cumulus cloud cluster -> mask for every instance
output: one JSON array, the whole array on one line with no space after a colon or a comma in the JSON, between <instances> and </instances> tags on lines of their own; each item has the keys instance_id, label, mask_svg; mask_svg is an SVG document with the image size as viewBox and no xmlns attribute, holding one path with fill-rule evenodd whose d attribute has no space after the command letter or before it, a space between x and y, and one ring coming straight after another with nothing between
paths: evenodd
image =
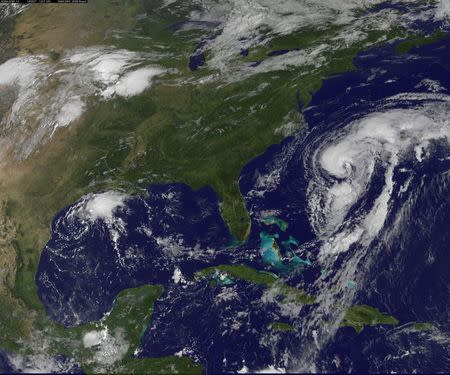
<instances>
[{"instance_id":1,"label":"cumulus cloud cluster","mask_svg":"<svg viewBox=\"0 0 450 375\"><path fill-rule=\"evenodd\" d=\"M101 219L105 221L110 222L113 220L114 212L119 208L124 206L127 196L123 193L116 191L107 191L107 192L96 194L89 194L83 202L82 208L79 209L78 214L79 215L85 218L88 218L92 220L96 220Z\"/></svg>"},{"instance_id":2,"label":"cumulus cloud cluster","mask_svg":"<svg viewBox=\"0 0 450 375\"><path fill-rule=\"evenodd\" d=\"M121 329L117 329L113 332L110 332L107 328L100 330L87 332L83 337L83 346L91 350L93 355L90 362L95 364L98 371L103 372L110 366L119 361L124 357L128 350L129 344L126 340L124 331Z\"/></svg>"},{"instance_id":3,"label":"cumulus cloud cluster","mask_svg":"<svg viewBox=\"0 0 450 375\"><path fill-rule=\"evenodd\" d=\"M318 236L323 239L322 255L333 254L347 251L353 243L370 244L382 229L389 214L394 185L393 172L401 162L413 155L419 164L429 157L433 142L440 141L450 144L450 131L448 125L449 98L445 101L429 104L411 109L395 109L384 112L370 114L366 117L351 124L336 134L327 134L323 139L323 146L318 148L315 153L313 166L314 176L308 187L308 199L311 216L310 220ZM349 215L351 211L365 195L376 173L384 172L384 186L368 211L358 210L359 214Z\"/></svg>"},{"instance_id":4,"label":"cumulus cloud cluster","mask_svg":"<svg viewBox=\"0 0 450 375\"><path fill-rule=\"evenodd\" d=\"M436 16L437 19L448 19L450 16L450 0L439 0L437 7Z\"/></svg>"},{"instance_id":5,"label":"cumulus cloud cluster","mask_svg":"<svg viewBox=\"0 0 450 375\"><path fill-rule=\"evenodd\" d=\"M194 0L202 11L193 11L191 16L193 20L208 21L218 20L222 22L220 34L208 45L215 52L210 64L223 70L231 57L239 53L240 49L250 47L261 42L261 38L267 38L268 30L272 36L287 35L301 28L306 28L310 26L321 29L331 24L338 25L345 25L355 20L354 10L381 2L381 0L304 0L300 1L288 0L282 0L275 2L268 0L227 0L219 3L213 0Z\"/></svg>"},{"instance_id":6,"label":"cumulus cloud cluster","mask_svg":"<svg viewBox=\"0 0 450 375\"><path fill-rule=\"evenodd\" d=\"M149 55L125 50L118 50L108 47L93 47L68 51L58 62L53 62L45 55L23 56L12 59L0 65L0 95L11 98L9 109L1 119L0 126L3 130L3 137L7 139L10 147L14 146L16 157L25 158L31 154L42 141L51 136L58 127L64 127L77 120L85 110L87 98L94 96L101 100L107 100L117 96L128 97L140 94L150 87L154 78L164 73L164 69L149 62Z\"/></svg>"},{"instance_id":7,"label":"cumulus cloud cluster","mask_svg":"<svg viewBox=\"0 0 450 375\"><path fill-rule=\"evenodd\" d=\"M208 52L207 66L219 72L221 76L234 81L254 74L300 67L307 67L314 69L327 63L327 53L334 50L345 49L357 43L368 43L368 33L374 30L387 32L400 25L407 27L415 21L446 17L449 13L450 0L440 0L435 4L421 5L413 0L393 0L388 7L381 6L386 0L281 0L276 2L268 0L191 0L190 2L194 8L190 16L192 21L201 24L218 25L214 31L214 36L203 45L202 50ZM317 40L308 47L286 53L281 56L268 56L257 66L243 62L238 57L242 50L266 45L275 38L301 31L314 33ZM166 8L176 8L181 2L172 0L164 2ZM332 34L320 39L321 31L334 29ZM415 6L415 11L407 11L409 5ZM402 5L406 10L401 10Z\"/></svg>"},{"instance_id":8,"label":"cumulus cloud cluster","mask_svg":"<svg viewBox=\"0 0 450 375\"><path fill-rule=\"evenodd\" d=\"M78 364L72 359L54 357L44 354L38 354L25 356L17 353L12 353L7 356L9 364L16 373L41 373L73 373L79 369Z\"/></svg>"}]
</instances>

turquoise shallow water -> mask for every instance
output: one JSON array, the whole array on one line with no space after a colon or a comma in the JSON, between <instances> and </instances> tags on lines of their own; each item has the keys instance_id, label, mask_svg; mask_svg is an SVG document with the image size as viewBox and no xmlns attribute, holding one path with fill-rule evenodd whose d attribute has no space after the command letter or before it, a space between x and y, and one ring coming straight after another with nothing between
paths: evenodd
<instances>
[{"instance_id":1,"label":"turquoise shallow water","mask_svg":"<svg viewBox=\"0 0 450 375\"><path fill-rule=\"evenodd\" d=\"M448 150L443 142L432 143L428 160L419 164L412 151L393 171L393 186L386 223L368 247L359 242L325 264L320 255L323 240L312 227L308 203L308 184L316 175L314 150L336 142L330 135L346 129L350 122L387 109L412 109L443 100L430 98L431 90L423 82L428 79L439 83L441 96L450 93L450 39L445 39L432 45L416 49L405 55L397 55L394 46L385 46L362 53L354 60L357 70L327 79L304 113L310 131L305 137L295 136L273 146L243 169L240 180L240 187L252 216L252 229L248 242L229 248L230 235L219 213L217 196L209 188L194 191L181 184L152 186L149 200L133 196L116 215L126 223L126 231L120 233L118 243L114 242L107 222L84 223L72 213L83 202L78 202L60 213L53 223L51 239L42 253L37 279L40 296L51 318L67 325L73 324L77 315L84 320L96 319L107 311L119 290L147 283L163 283L167 291L156 304L152 323L142 337L142 356L171 355L185 349L211 372L238 371L245 364L251 368L263 368L271 365L291 369L346 372L445 371L450 368L448 312L449 256L450 233L447 226L450 210L448 173L449 169ZM214 287L207 280L181 285L171 281L176 266L189 281L196 271L216 264L241 264L276 273L289 285L300 287L330 303L303 307L283 304L260 286L225 277ZM350 328L334 329L333 324L341 304L369 304L390 313L400 321L401 327L394 330L382 326L366 327L359 336ZM385 184L386 163L380 158L365 192L344 219L350 229L372 209ZM413 332L405 324L414 321L433 321L438 330L432 334ZM281 181L273 188L257 185L256 178L277 170ZM294 325L297 330L275 334L269 328L272 321L282 321ZM406 97L385 101L401 93L428 94L425 99ZM280 213L261 222L262 213L268 211ZM407 193L399 192L409 176L411 180ZM400 223L402 230L393 233L394 223ZM152 236L148 236L141 227L151 229ZM130 248L135 256L127 256Z\"/></svg>"}]
</instances>

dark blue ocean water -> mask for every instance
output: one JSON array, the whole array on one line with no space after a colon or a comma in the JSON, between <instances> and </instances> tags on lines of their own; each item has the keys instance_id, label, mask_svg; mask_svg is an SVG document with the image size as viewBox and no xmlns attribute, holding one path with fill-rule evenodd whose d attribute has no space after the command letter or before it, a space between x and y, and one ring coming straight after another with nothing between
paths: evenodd
<instances>
[{"instance_id":1,"label":"dark blue ocean water","mask_svg":"<svg viewBox=\"0 0 450 375\"><path fill-rule=\"evenodd\" d=\"M71 206L57 215L52 228L52 238L43 250L36 279L41 299L50 317L66 325L98 319L110 309L114 298L120 290L147 283L165 284L164 297L156 303L151 324L142 339L141 356L163 356L182 351L202 363L209 372L237 371L244 366L254 369L272 366L289 367L294 357L314 344L311 338L302 337L300 332L274 333L269 326L275 320L300 326L310 318L313 310L303 309L294 318L284 310L289 308L267 294L263 287L240 281L227 285L211 286L207 281L176 284L170 281L176 266L189 281L195 271L216 264L242 263L279 274L291 285L300 286L312 293L317 292L312 285L322 270L313 263L317 254L315 235L310 225L307 209L308 165L311 156L308 152L319 137L381 108L409 108L421 102L404 99L385 104L384 99L400 93L430 93L430 88L423 84L425 78L439 82L442 94L448 94L450 87L450 37L433 44L414 49L406 54L398 54L392 44L364 51L355 58L356 70L327 79L303 113L308 126L308 135L294 136L268 148L265 153L248 163L242 170L239 182L252 222L251 234L245 243L232 246L231 236L220 216L217 197L209 187L195 192L185 185L177 184L150 186L148 198L131 198L115 215L126 223L126 230L120 237L117 250L114 246L108 226L100 221L92 224L87 232L75 240L70 232L79 232L80 220L66 218ZM401 224L402 232L391 235L390 241L377 241L363 271L365 284L358 286L354 303L372 305L395 316L403 326L394 330L381 326L365 328L359 336L350 328L343 328L313 357L317 371L444 372L450 371L450 355L445 335L449 333L450 237L450 209L448 172L450 162L437 153L419 167L415 164L401 166L416 170L408 197L414 196ZM266 262L260 250L262 232L272 236L280 247L282 267L274 267ZM443 338L441 342L432 338L430 333L411 330L409 322L434 322ZM288 256L289 247L282 244L290 239L298 244L297 256L305 261L291 273L294 260ZM261 220L268 212L277 212L276 216L289 225L284 231L276 224L264 224ZM365 199L369 204L381 189L376 177L368 190ZM178 251L156 239L182 239ZM407 198L394 201L388 225ZM261 183L261 176L276 175L276 184ZM151 228L151 237L140 231L142 227ZM404 176L396 171L395 182L400 183Z\"/></svg>"},{"instance_id":2,"label":"dark blue ocean water","mask_svg":"<svg viewBox=\"0 0 450 375\"><path fill-rule=\"evenodd\" d=\"M172 277L175 264L187 275L192 275L194 271L210 264L210 257L207 252L208 247L218 252L230 242L230 234L219 213L217 195L208 187L195 191L183 184L170 185L152 185L148 190L148 198L133 198L127 201L126 208L117 212L117 218L126 223L126 229L120 237L116 249L111 237L111 232L105 222L100 220L89 226L89 231L77 237L73 235L86 225L84 220L74 215L70 220L66 218L72 207L65 208L54 220L52 227L52 236L41 257L36 279L39 289L40 296L51 318L68 325L100 319L111 307L113 300L120 290L149 283L168 283ZM217 262L228 262L229 258L216 255ZM160 241L167 238L174 239L170 245Z\"/></svg>"},{"instance_id":3,"label":"dark blue ocean water","mask_svg":"<svg viewBox=\"0 0 450 375\"><path fill-rule=\"evenodd\" d=\"M5 352L0 351L0 373L12 373L14 372L14 368L12 366L8 357Z\"/></svg>"}]
</instances>

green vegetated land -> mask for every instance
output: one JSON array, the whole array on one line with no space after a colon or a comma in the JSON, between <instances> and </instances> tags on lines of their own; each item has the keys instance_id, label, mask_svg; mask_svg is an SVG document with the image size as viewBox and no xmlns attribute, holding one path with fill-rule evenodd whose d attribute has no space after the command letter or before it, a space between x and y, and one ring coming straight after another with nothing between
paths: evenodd
<instances>
[{"instance_id":1,"label":"green vegetated land","mask_svg":"<svg viewBox=\"0 0 450 375\"><path fill-rule=\"evenodd\" d=\"M412 326L415 330L420 331L427 331L431 330L436 326L432 323L430 322L414 322Z\"/></svg>"},{"instance_id":2,"label":"green vegetated land","mask_svg":"<svg viewBox=\"0 0 450 375\"><path fill-rule=\"evenodd\" d=\"M434 43L448 36L447 32L442 31L438 31L431 35L422 34L416 35L403 41L399 43L396 47L397 52L402 54L410 52L414 48Z\"/></svg>"},{"instance_id":3,"label":"green vegetated land","mask_svg":"<svg viewBox=\"0 0 450 375\"><path fill-rule=\"evenodd\" d=\"M140 339L144 332L151 317L154 302L161 296L163 289L162 285L145 285L140 287L122 291L116 298L111 313L100 321L86 324L71 328L65 328L56 324L51 325L48 332L53 339L50 345L50 353L59 353L75 359L86 373L94 373L105 372L163 374L176 372L185 374L192 373L200 374L202 370L201 366L195 364L186 357L175 357L149 358L143 359L133 358L134 351L138 349L140 344ZM114 361L110 358L115 356L120 359ZM109 358L103 351L109 351Z\"/></svg>"},{"instance_id":4,"label":"green vegetated land","mask_svg":"<svg viewBox=\"0 0 450 375\"><path fill-rule=\"evenodd\" d=\"M282 298L282 303L290 302L304 304L315 304L315 297L307 294L303 291L294 287L290 286L285 283L274 274L264 271L258 271L250 267L243 265L219 265L199 271L195 274L195 278L198 280L202 278L208 278L217 273L225 273L229 278L242 280L269 288L276 294Z\"/></svg>"},{"instance_id":5,"label":"green vegetated land","mask_svg":"<svg viewBox=\"0 0 450 375\"><path fill-rule=\"evenodd\" d=\"M270 328L275 331L288 332L296 330L294 329L296 328L292 325L288 323L278 322L273 322L272 324L271 322Z\"/></svg>"},{"instance_id":6,"label":"green vegetated land","mask_svg":"<svg viewBox=\"0 0 450 375\"><path fill-rule=\"evenodd\" d=\"M135 194L142 193L149 183L182 181L197 189L204 185L212 185L221 200L221 210L224 218L237 238L243 239L249 229L249 218L237 183L240 170L249 160L261 153L270 145L281 141L283 134L278 131L287 116L301 127L302 119L296 108L296 95L298 90L304 104L308 103L312 94L320 88L322 80L332 74L352 69L352 58L369 43L377 40L383 31L372 31L364 42L341 49L331 49L326 55L326 63L320 67L260 74L234 83L213 82L201 84L187 83L209 73L207 67L191 73L188 68L189 57L202 34L197 30L177 34L168 26L187 17L189 9L183 5L175 15L160 7L161 1L124 0L120 1L95 0L86 5L36 5L23 12L9 28L14 42L8 53L44 53L57 60L67 49L102 44L139 51L165 52L158 64L171 70L164 82L157 83L143 94L129 99L116 99L106 102L91 101L85 114L78 123L58 131L50 142L43 146L27 160L3 167L0 194L3 204L0 216L10 223L0 245L3 257L9 260L0 281L0 326L0 347L15 351L31 348L36 330L44 331L51 325L39 300L34 279L41 250L49 237L51 221L56 213L88 192L119 188ZM306 29L289 38L271 41L273 49L308 45L335 32L332 28L317 32ZM252 273L246 269L247 277L267 278L265 286L277 287L285 299L312 304L315 299L277 280L268 281L270 277ZM386 34L387 39L407 36L403 30L399 29ZM251 58L263 58L264 52L251 50ZM258 89L258 95L248 94ZM261 89L261 83L270 85ZM145 13L147 17L136 17Z\"/></svg>"},{"instance_id":7,"label":"green vegetated land","mask_svg":"<svg viewBox=\"0 0 450 375\"><path fill-rule=\"evenodd\" d=\"M365 305L356 305L347 309L344 320L340 326L346 327L350 327L354 328L357 333L361 332L365 326L384 325L390 325L394 327L398 325L399 321L394 317L384 313L380 312L377 308Z\"/></svg>"},{"instance_id":8,"label":"green vegetated land","mask_svg":"<svg viewBox=\"0 0 450 375\"><path fill-rule=\"evenodd\" d=\"M281 303L285 303L290 302L304 304L315 304L315 297L307 294L301 290L290 286L286 284L274 274L264 271L258 271L250 267L243 265L220 265L207 268L196 273L194 279L199 280L206 278L214 281L214 276L218 274L222 274L227 276L227 278L238 280L244 280L248 282L263 286L265 288L271 288L275 293L281 297ZM356 305L348 308L346 312L344 320L341 324L342 327L353 327L357 333L361 332L365 326L384 325L388 325L397 326L399 322L396 318L387 314L380 312L377 308L366 305ZM277 322L271 323L271 330L288 331L294 330L293 326L287 323ZM417 323L417 328L429 329L427 323L423 324Z\"/></svg>"}]
</instances>

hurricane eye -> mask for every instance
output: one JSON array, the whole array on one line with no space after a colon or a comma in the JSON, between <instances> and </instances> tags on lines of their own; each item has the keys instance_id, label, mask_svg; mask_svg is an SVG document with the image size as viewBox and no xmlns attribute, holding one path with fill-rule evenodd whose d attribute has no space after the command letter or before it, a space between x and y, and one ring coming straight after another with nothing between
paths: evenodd
<instances>
[{"instance_id":1,"label":"hurricane eye","mask_svg":"<svg viewBox=\"0 0 450 375\"><path fill-rule=\"evenodd\" d=\"M344 168L347 173L347 175L351 175L354 170L354 166L348 161L345 161L344 164Z\"/></svg>"}]
</instances>

